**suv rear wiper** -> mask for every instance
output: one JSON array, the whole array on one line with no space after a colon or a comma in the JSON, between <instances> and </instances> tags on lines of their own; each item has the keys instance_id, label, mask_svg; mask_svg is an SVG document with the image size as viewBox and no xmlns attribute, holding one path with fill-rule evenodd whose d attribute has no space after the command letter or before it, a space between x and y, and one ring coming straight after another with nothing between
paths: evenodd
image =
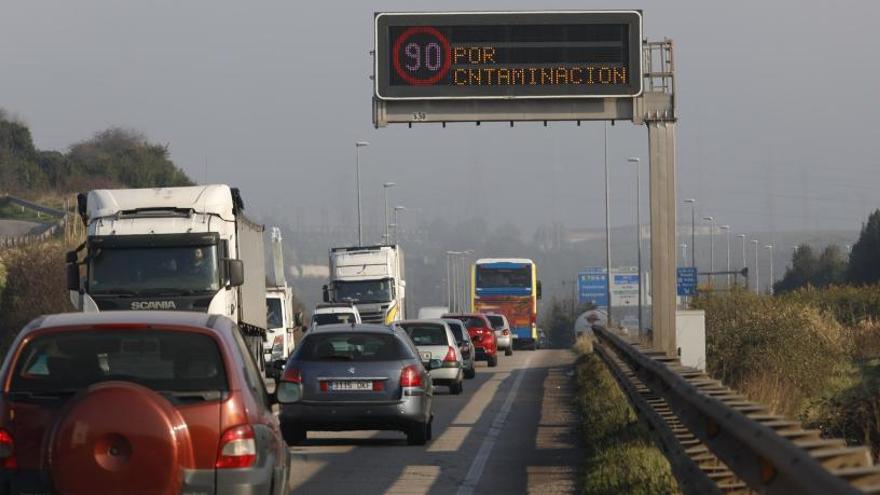
<instances>
[{"instance_id":1,"label":"suv rear wiper","mask_svg":"<svg viewBox=\"0 0 880 495\"><path fill-rule=\"evenodd\" d=\"M190 391L170 391L165 390L157 392L173 400L183 402L208 401L220 400L223 396L223 392L216 390Z\"/></svg>"},{"instance_id":2,"label":"suv rear wiper","mask_svg":"<svg viewBox=\"0 0 880 495\"><path fill-rule=\"evenodd\" d=\"M25 400L29 399L33 400L58 399L72 396L79 392L78 390L65 389L67 390L28 391L12 391L8 392L9 398L13 400Z\"/></svg>"}]
</instances>

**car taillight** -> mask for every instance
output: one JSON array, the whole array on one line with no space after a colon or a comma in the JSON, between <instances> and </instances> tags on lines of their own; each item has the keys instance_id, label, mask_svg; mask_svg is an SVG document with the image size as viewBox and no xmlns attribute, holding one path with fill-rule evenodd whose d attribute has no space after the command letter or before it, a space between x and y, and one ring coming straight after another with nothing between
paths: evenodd
<instances>
[{"instance_id":1,"label":"car taillight","mask_svg":"<svg viewBox=\"0 0 880 495\"><path fill-rule=\"evenodd\" d=\"M507 336L511 333L510 332L509 329L505 329L502 331L502 335Z\"/></svg>"},{"instance_id":2,"label":"car taillight","mask_svg":"<svg viewBox=\"0 0 880 495\"><path fill-rule=\"evenodd\" d=\"M455 347L449 346L448 351L443 360L445 362L455 362L457 361L457 357L454 348Z\"/></svg>"},{"instance_id":3,"label":"car taillight","mask_svg":"<svg viewBox=\"0 0 880 495\"><path fill-rule=\"evenodd\" d=\"M253 430L250 425L241 425L229 429L224 432L221 438L215 467L219 469L227 469L244 468L252 466L256 460L256 444Z\"/></svg>"},{"instance_id":4,"label":"car taillight","mask_svg":"<svg viewBox=\"0 0 880 495\"><path fill-rule=\"evenodd\" d=\"M400 387L423 387L421 372L419 368L415 365L410 365L405 367L401 370L400 383Z\"/></svg>"},{"instance_id":5,"label":"car taillight","mask_svg":"<svg viewBox=\"0 0 880 495\"><path fill-rule=\"evenodd\" d=\"M285 368L284 373L282 377L282 381L293 383L302 384L302 377L299 368L288 367L290 368Z\"/></svg>"},{"instance_id":6,"label":"car taillight","mask_svg":"<svg viewBox=\"0 0 880 495\"><path fill-rule=\"evenodd\" d=\"M13 437L7 430L0 428L0 468L10 470L18 469L17 460L15 456L15 450Z\"/></svg>"}]
</instances>

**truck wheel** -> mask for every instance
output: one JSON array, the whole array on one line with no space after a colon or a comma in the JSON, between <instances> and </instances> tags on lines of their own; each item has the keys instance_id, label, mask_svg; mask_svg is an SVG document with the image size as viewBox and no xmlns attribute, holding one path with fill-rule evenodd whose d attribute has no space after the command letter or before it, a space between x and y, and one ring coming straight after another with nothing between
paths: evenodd
<instances>
[{"instance_id":1,"label":"truck wheel","mask_svg":"<svg viewBox=\"0 0 880 495\"><path fill-rule=\"evenodd\" d=\"M488 359L488 367L496 367L498 363L497 356L490 356Z\"/></svg>"},{"instance_id":2,"label":"truck wheel","mask_svg":"<svg viewBox=\"0 0 880 495\"><path fill-rule=\"evenodd\" d=\"M426 444L430 434L430 423L415 423L406 431L408 445L424 445Z\"/></svg>"},{"instance_id":3,"label":"truck wheel","mask_svg":"<svg viewBox=\"0 0 880 495\"><path fill-rule=\"evenodd\" d=\"M305 429L301 427L297 426L286 426L282 425L281 428L283 437L285 441L289 446L293 446L305 441L307 437L307 433Z\"/></svg>"},{"instance_id":4,"label":"truck wheel","mask_svg":"<svg viewBox=\"0 0 880 495\"><path fill-rule=\"evenodd\" d=\"M465 369L464 376L467 379L472 379L476 376L476 372L474 368L467 368L469 369Z\"/></svg>"},{"instance_id":5,"label":"truck wheel","mask_svg":"<svg viewBox=\"0 0 880 495\"><path fill-rule=\"evenodd\" d=\"M513 355L513 351L512 344L510 346L505 349L505 356L509 356Z\"/></svg>"}]
</instances>

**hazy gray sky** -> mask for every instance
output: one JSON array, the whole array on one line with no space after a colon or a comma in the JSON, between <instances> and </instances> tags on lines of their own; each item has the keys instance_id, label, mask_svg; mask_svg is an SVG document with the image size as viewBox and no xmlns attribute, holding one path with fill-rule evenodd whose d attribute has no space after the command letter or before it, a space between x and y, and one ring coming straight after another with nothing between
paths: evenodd
<instances>
[{"instance_id":1,"label":"hazy gray sky","mask_svg":"<svg viewBox=\"0 0 880 495\"><path fill-rule=\"evenodd\" d=\"M354 140L367 139L372 145L361 153L365 212L373 220L381 214L381 182L397 181L394 202L418 209L419 218L482 216L493 222L515 222L528 234L540 223L557 221L574 226L602 226L602 124L523 124L511 129L505 124L372 128L370 85L373 11L535 9L536 1L296 1L254 2L205 0L129 2L82 0L48 2L6 1L0 21L0 105L29 122L38 147L61 149L114 124L141 130L152 140L169 144L173 160L199 182L208 161L207 180L241 186L247 203L263 213L285 214L311 224L354 221ZM857 228L870 210L880 206L880 131L877 126L880 40L876 32L880 2L786 1L715 2L695 1L544 1L539 6L546 9L643 8L645 33L651 39L672 38L676 44L679 127L678 156L678 196L699 198L702 211L739 230ZM634 170L625 164L626 156L647 154L646 129L620 122L609 131L614 188L614 224L632 223Z\"/></svg>"}]
</instances>

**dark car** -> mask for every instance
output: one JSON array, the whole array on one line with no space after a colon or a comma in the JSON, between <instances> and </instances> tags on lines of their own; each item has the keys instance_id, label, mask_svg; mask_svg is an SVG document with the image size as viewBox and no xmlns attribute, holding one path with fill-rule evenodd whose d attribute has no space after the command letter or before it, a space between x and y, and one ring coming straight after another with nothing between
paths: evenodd
<instances>
[{"instance_id":1,"label":"dark car","mask_svg":"<svg viewBox=\"0 0 880 495\"><path fill-rule=\"evenodd\" d=\"M463 323L457 319L449 318L443 320L448 324L455 338L463 358L464 368L464 377L467 379L475 378L476 374L474 356L476 352L470 337L469 333Z\"/></svg>"},{"instance_id":2,"label":"dark car","mask_svg":"<svg viewBox=\"0 0 880 495\"><path fill-rule=\"evenodd\" d=\"M497 352L498 348L496 335L494 329L491 324L486 315L478 313L465 313L463 314L447 314L443 316L444 319L449 318L460 320L466 326L475 349L475 359L487 361L489 367L493 367L497 366L498 358Z\"/></svg>"},{"instance_id":3,"label":"dark car","mask_svg":"<svg viewBox=\"0 0 880 495\"><path fill-rule=\"evenodd\" d=\"M31 322L17 337L2 366L3 389L0 398L0 493L126 494L219 493L256 494L288 494L290 457L260 374L234 322L226 317L187 312L128 311L90 314L64 314L41 317Z\"/></svg>"},{"instance_id":4,"label":"dark car","mask_svg":"<svg viewBox=\"0 0 880 495\"><path fill-rule=\"evenodd\" d=\"M321 325L308 333L285 365L282 378L278 385L278 398L281 405L281 429L288 444L293 445L306 439L307 431L396 430L404 432L410 445L424 445L432 436L432 403L434 392L432 381L414 344L404 331L381 325ZM428 368L440 368L441 362L432 360Z\"/></svg>"}]
</instances>

